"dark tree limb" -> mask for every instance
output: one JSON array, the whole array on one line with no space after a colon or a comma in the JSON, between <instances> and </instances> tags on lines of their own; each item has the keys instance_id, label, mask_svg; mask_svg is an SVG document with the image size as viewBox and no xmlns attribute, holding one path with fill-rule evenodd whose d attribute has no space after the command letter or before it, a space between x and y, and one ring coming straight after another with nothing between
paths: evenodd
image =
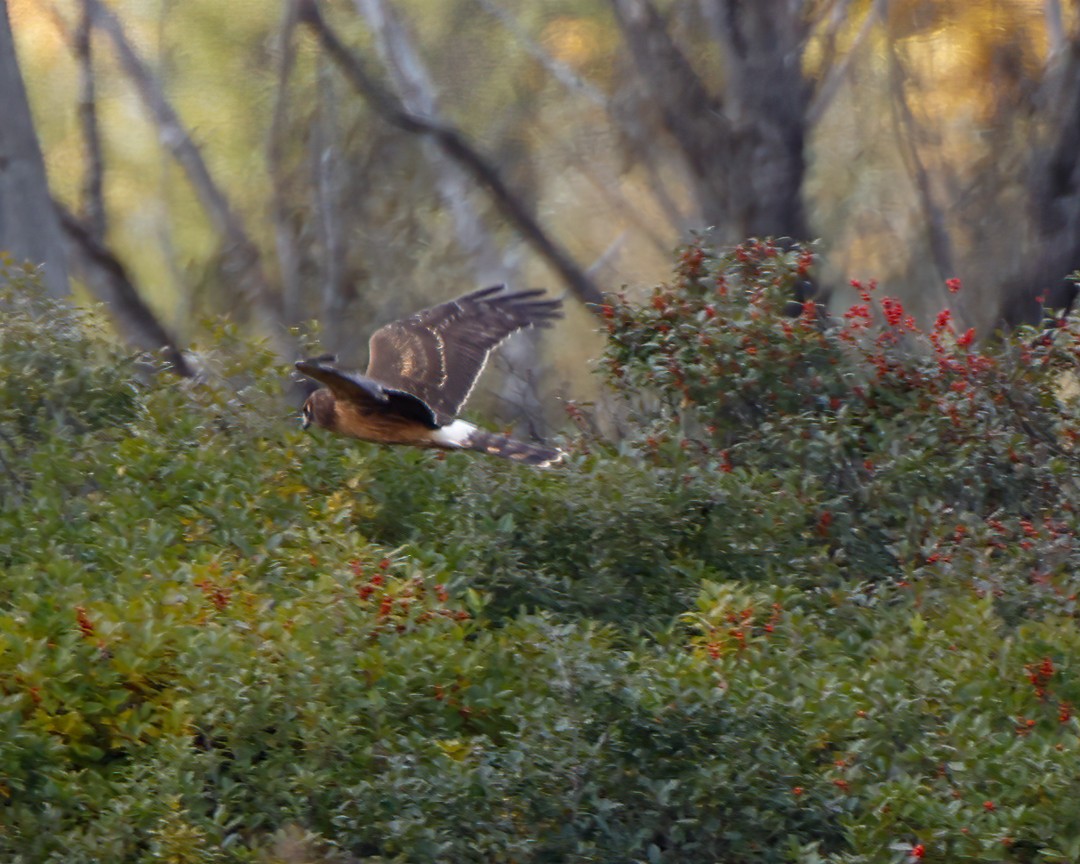
<instances>
[{"instance_id":1,"label":"dark tree limb","mask_svg":"<svg viewBox=\"0 0 1080 864\"><path fill-rule=\"evenodd\" d=\"M369 73L361 58L347 48L324 20L315 0L295 0L299 5L299 17L316 35L320 44L356 90L363 96L374 111L387 122L406 132L430 138L476 182L487 191L500 212L584 303L601 304L604 296L581 267L576 264L567 252L548 235L518 196L511 191L494 165L466 140L454 126L411 113Z\"/></svg>"},{"instance_id":2,"label":"dark tree limb","mask_svg":"<svg viewBox=\"0 0 1080 864\"><path fill-rule=\"evenodd\" d=\"M801 194L805 173L805 143L812 88L800 65L810 29L806 4L797 0L702 0L702 8L724 67L723 86L713 93L668 32L668 22L652 0L609 0L650 105L656 106L692 177L692 187L702 220L716 227L723 241L766 235L803 239L810 236Z\"/></svg>"},{"instance_id":3,"label":"dark tree limb","mask_svg":"<svg viewBox=\"0 0 1080 864\"><path fill-rule=\"evenodd\" d=\"M86 171L83 183L81 218L53 198L51 203L62 231L68 269L80 274L89 291L105 305L123 337L140 348L150 351L161 351L172 371L183 377L191 377L193 373L183 354L172 337L140 296L123 265L106 245L107 213L104 202L104 162L98 118L92 47L92 9L88 0L82 0L77 26L71 29L60 14L53 10L56 24L73 51L79 71L78 119L86 156Z\"/></svg>"},{"instance_id":4,"label":"dark tree limb","mask_svg":"<svg viewBox=\"0 0 1080 864\"><path fill-rule=\"evenodd\" d=\"M634 159L645 169L648 188L671 226L682 226L687 218L668 189L660 167L655 139L642 124L640 113L618 110L615 101L564 63L554 57L530 36L514 15L494 0L475 0L484 11L490 15L565 89L574 96L581 96L605 114L608 121L632 150ZM659 232L653 220L643 215L637 207L629 202L616 183L595 177L570 150L570 155L584 175L588 177L600 194L648 237L660 253L666 256L670 250L670 239ZM585 269L591 274L598 272L594 265Z\"/></svg>"},{"instance_id":5,"label":"dark tree limb","mask_svg":"<svg viewBox=\"0 0 1080 864\"><path fill-rule=\"evenodd\" d=\"M87 0L82 1L78 24L71 38L79 70L78 116L86 158L86 164L82 195L82 206L84 225L96 241L103 242L106 235L107 219L103 191L104 163L97 112L96 90L92 50L92 11Z\"/></svg>"},{"instance_id":6,"label":"dark tree limb","mask_svg":"<svg viewBox=\"0 0 1080 864\"><path fill-rule=\"evenodd\" d=\"M1027 179L1030 213L1039 241L1039 254L1030 256L1023 271L1005 286L1000 318L1008 324L1040 322L1045 310L1071 309L1077 300L1077 285L1064 277L1080 267L1080 32L1064 36L1063 32L1050 37L1065 40L1050 56L1033 106L1041 120L1040 134L1027 153Z\"/></svg>"},{"instance_id":7,"label":"dark tree limb","mask_svg":"<svg viewBox=\"0 0 1080 864\"><path fill-rule=\"evenodd\" d=\"M666 23L649 0L612 0L612 7L620 30L633 58L642 83L660 116L663 126L677 146L692 176L691 183L701 217L707 224L721 226L728 221L727 204L731 199L728 171L724 168L730 159L733 131L727 122L720 99L711 93L670 36Z\"/></svg>"},{"instance_id":8,"label":"dark tree limb","mask_svg":"<svg viewBox=\"0 0 1080 864\"><path fill-rule=\"evenodd\" d=\"M141 298L122 263L95 235L94 229L82 221L58 202L53 203L68 244L68 259L82 274L87 285L97 299L104 303L116 320L119 328L133 343L144 350L161 351L173 371L183 377L192 377L194 373L173 337Z\"/></svg>"}]
</instances>

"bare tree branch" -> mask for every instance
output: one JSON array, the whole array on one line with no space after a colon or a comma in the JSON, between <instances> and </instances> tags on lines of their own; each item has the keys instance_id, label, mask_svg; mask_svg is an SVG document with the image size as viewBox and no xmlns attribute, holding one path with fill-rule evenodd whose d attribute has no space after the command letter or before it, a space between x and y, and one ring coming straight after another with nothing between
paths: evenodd
<instances>
[{"instance_id":1,"label":"bare tree branch","mask_svg":"<svg viewBox=\"0 0 1080 864\"><path fill-rule=\"evenodd\" d=\"M897 55L894 43L889 42L889 79L892 92L891 105L899 150L914 186L927 222L928 239L935 266L942 279L955 275L955 259L944 211L935 200L928 171L922 159L916 139L916 126L904 89L904 76L900 59Z\"/></svg>"},{"instance_id":2,"label":"bare tree branch","mask_svg":"<svg viewBox=\"0 0 1080 864\"><path fill-rule=\"evenodd\" d=\"M1067 273L1080 267L1080 34L1070 36L1062 51L1050 58L1035 100L1041 122L1040 134L1028 151L1027 165L1030 217L1039 239L1040 254L1029 257L1026 267L1019 277L1005 286L1001 316L1006 322L1038 321L1044 309L1065 309L1075 305L1077 286L1063 278Z\"/></svg>"},{"instance_id":3,"label":"bare tree branch","mask_svg":"<svg viewBox=\"0 0 1080 864\"><path fill-rule=\"evenodd\" d=\"M438 146L435 140L426 136L422 142L426 156L434 169L440 197L450 213L459 245L474 267L479 282L506 281L510 278L510 259L502 251L481 218L470 196L473 185L463 167ZM386 0L354 0L354 4L376 36L376 48L393 82L404 109L412 114L442 124L435 87L405 24Z\"/></svg>"},{"instance_id":4,"label":"bare tree branch","mask_svg":"<svg viewBox=\"0 0 1080 864\"><path fill-rule=\"evenodd\" d=\"M274 104L266 145L271 187L271 213L282 293L282 310L285 324L291 326L301 319L301 290L300 257L296 247L294 231L291 222L286 185L288 174L285 157L289 109L289 83L296 57L294 34L297 24L296 8L294 3L286 3L277 41L278 49L277 78Z\"/></svg>"},{"instance_id":5,"label":"bare tree branch","mask_svg":"<svg viewBox=\"0 0 1080 864\"><path fill-rule=\"evenodd\" d=\"M617 258L626 240L626 232L624 231L617 235L608 246L593 262L588 268L590 273L602 272L606 268L610 267L612 262Z\"/></svg>"},{"instance_id":6,"label":"bare tree branch","mask_svg":"<svg viewBox=\"0 0 1080 864\"><path fill-rule=\"evenodd\" d=\"M175 341L153 312L143 301L122 263L106 245L107 217L103 194L104 164L98 118L92 47L92 10L87 0L82 0L77 27L73 31L56 8L50 4L49 10L58 29L71 46L79 68L78 118L86 155L86 169L83 186L83 215L81 219L54 198L52 203L63 231L68 266L78 272L93 295L106 306L123 338L145 350L162 352L172 371L183 377L191 377L193 372Z\"/></svg>"},{"instance_id":7,"label":"bare tree branch","mask_svg":"<svg viewBox=\"0 0 1080 864\"><path fill-rule=\"evenodd\" d=\"M874 25L882 20L887 7L888 0L873 0L854 39L839 63L826 61L827 71L812 100L807 112L807 124L812 128L817 124L834 99L840 87L848 78L855 60L859 57L860 49L870 34ZM847 14L852 0L845 0L837 6L836 12L840 18Z\"/></svg>"},{"instance_id":8,"label":"bare tree branch","mask_svg":"<svg viewBox=\"0 0 1080 864\"><path fill-rule=\"evenodd\" d=\"M199 150L149 69L128 40L118 19L100 0L85 0L92 14L92 23L110 38L122 67L134 84L139 95L158 128L161 141L182 167L203 207L222 239L222 266L226 277L235 278L241 295L271 336L280 342L281 309L279 300L269 286L261 267L259 252L222 190L214 180Z\"/></svg>"},{"instance_id":9,"label":"bare tree branch","mask_svg":"<svg viewBox=\"0 0 1080 864\"><path fill-rule=\"evenodd\" d=\"M711 0L703 8L725 69L722 88L713 93L668 31L667 21L652 0L610 0L617 22L636 65L642 86L662 118L663 128L670 134L693 178L691 186L702 220L718 229L723 240L770 235L803 239L809 235L801 193L806 169L805 143L811 86L800 65L810 27L801 0Z\"/></svg>"},{"instance_id":10,"label":"bare tree branch","mask_svg":"<svg viewBox=\"0 0 1080 864\"><path fill-rule=\"evenodd\" d=\"M321 299L321 317L324 327L324 342L335 352L342 348L342 336L345 331L344 317L347 304L347 293L345 257L346 248L341 221L339 162L339 147L334 139L338 97L326 62L320 58L317 76L318 107L311 139L311 157L317 216L317 228L324 252Z\"/></svg>"},{"instance_id":11,"label":"bare tree branch","mask_svg":"<svg viewBox=\"0 0 1080 864\"><path fill-rule=\"evenodd\" d=\"M68 259L77 267L94 296L105 304L117 321L120 330L135 344L144 350L161 351L175 373L183 377L192 377L193 372L175 340L141 298L122 263L95 235L93 228L79 219L59 202L53 202L68 243Z\"/></svg>"},{"instance_id":12,"label":"bare tree branch","mask_svg":"<svg viewBox=\"0 0 1080 864\"><path fill-rule=\"evenodd\" d=\"M603 92L588 81L580 76L568 65L556 59L535 41L528 34L519 24L513 15L494 0L475 0L486 12L492 16L521 43L529 55L538 61L553 77L569 91L579 93L595 105L605 110L609 109L609 101Z\"/></svg>"},{"instance_id":13,"label":"bare tree branch","mask_svg":"<svg viewBox=\"0 0 1080 864\"><path fill-rule=\"evenodd\" d=\"M1068 44L1060 0L1044 0L1044 12L1046 23L1049 48L1048 53L1051 59L1057 56L1065 50Z\"/></svg>"},{"instance_id":14,"label":"bare tree branch","mask_svg":"<svg viewBox=\"0 0 1080 864\"><path fill-rule=\"evenodd\" d=\"M488 191L499 210L543 259L551 266L583 303L598 304L602 302L602 294L581 267L576 264L567 252L546 233L518 196L511 191L493 164L476 150L455 127L411 113L375 79L368 72L361 59L347 48L323 19L315 0L294 0L299 3L301 20L313 30L322 46L350 82L383 119L406 132L430 137L479 184Z\"/></svg>"},{"instance_id":15,"label":"bare tree branch","mask_svg":"<svg viewBox=\"0 0 1080 864\"><path fill-rule=\"evenodd\" d=\"M571 93L583 95L586 100L600 109L615 129L634 150L634 157L645 169L649 189L670 224L677 227L682 225L687 219L669 191L658 169L654 140L636 119L632 120L623 112L619 112L608 97L590 82L576 74L570 67L556 59L530 36L511 13L494 0L474 0L521 43L528 54L536 59L554 79ZM655 226L642 216L639 209L627 201L617 184L598 180L595 184L603 196L629 219L637 224L664 255L670 250L670 241L659 237ZM586 272L596 272L591 265ZM552 140L558 141L560 136L555 135Z\"/></svg>"},{"instance_id":16,"label":"bare tree branch","mask_svg":"<svg viewBox=\"0 0 1080 864\"><path fill-rule=\"evenodd\" d=\"M726 221L722 203L730 199L727 173L723 168L732 135L717 98L710 94L704 83L668 34L665 22L649 0L611 0L616 19L638 68L640 78L654 105L658 108L664 127L677 144L692 174L692 185L701 217L706 223L719 225Z\"/></svg>"},{"instance_id":17,"label":"bare tree branch","mask_svg":"<svg viewBox=\"0 0 1080 864\"><path fill-rule=\"evenodd\" d=\"M92 28L92 13L88 3L84 0L80 7L80 14L78 24L72 36L73 47L79 70L78 116L86 158L82 197L82 209L86 227L96 241L102 242L106 236L107 222L103 191L104 162L98 121L95 79L93 64L91 32Z\"/></svg>"}]
</instances>

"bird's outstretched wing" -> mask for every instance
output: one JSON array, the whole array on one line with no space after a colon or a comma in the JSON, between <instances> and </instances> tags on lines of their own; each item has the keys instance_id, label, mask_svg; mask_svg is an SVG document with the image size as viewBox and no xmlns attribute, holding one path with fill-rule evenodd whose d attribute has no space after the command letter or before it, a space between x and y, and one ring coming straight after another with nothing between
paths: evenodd
<instances>
[{"instance_id":1,"label":"bird's outstretched wing","mask_svg":"<svg viewBox=\"0 0 1080 864\"><path fill-rule=\"evenodd\" d=\"M295 366L301 373L325 385L333 394L336 400L352 404L363 413L379 412L394 413L413 420L433 429L439 427L434 411L421 398L360 375L339 370L328 364L336 359L331 354L296 362Z\"/></svg>"},{"instance_id":2,"label":"bird's outstretched wing","mask_svg":"<svg viewBox=\"0 0 1080 864\"><path fill-rule=\"evenodd\" d=\"M384 385L413 395L431 408L440 426L450 422L467 399L492 349L517 330L531 326L545 327L561 315L559 299L538 299L543 293L542 289L503 293L504 285L479 290L452 301L429 308L384 326L373 334L369 342L370 356L366 376Z\"/></svg>"}]
</instances>

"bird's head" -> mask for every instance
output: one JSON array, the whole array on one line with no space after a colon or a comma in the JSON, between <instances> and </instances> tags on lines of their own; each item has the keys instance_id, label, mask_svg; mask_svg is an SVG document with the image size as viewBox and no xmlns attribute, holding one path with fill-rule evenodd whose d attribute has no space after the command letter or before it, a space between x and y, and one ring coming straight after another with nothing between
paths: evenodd
<instances>
[{"instance_id":1,"label":"bird's head","mask_svg":"<svg viewBox=\"0 0 1080 864\"><path fill-rule=\"evenodd\" d=\"M313 423L324 428L332 429L335 424L335 400L333 394L327 389L323 388L315 391L307 399L302 409L302 423L305 430L309 428Z\"/></svg>"}]
</instances>

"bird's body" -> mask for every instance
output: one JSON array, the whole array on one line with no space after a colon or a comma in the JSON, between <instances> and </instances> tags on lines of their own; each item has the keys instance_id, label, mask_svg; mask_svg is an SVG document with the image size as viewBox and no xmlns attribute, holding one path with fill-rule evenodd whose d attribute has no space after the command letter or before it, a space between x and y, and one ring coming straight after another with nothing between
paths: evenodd
<instances>
[{"instance_id":1,"label":"bird's body","mask_svg":"<svg viewBox=\"0 0 1080 864\"><path fill-rule=\"evenodd\" d=\"M336 433L378 443L484 452L543 468L559 462L562 454L555 448L523 442L454 418L471 392L491 350L517 330L532 326L547 326L560 315L560 300L539 299L543 292L536 290L508 293L498 286L474 292L383 326L371 336L368 369L364 375L344 372L331 365L332 358L317 358L296 363L297 370L325 386L311 394L303 407L304 427L314 424Z\"/></svg>"}]
</instances>

